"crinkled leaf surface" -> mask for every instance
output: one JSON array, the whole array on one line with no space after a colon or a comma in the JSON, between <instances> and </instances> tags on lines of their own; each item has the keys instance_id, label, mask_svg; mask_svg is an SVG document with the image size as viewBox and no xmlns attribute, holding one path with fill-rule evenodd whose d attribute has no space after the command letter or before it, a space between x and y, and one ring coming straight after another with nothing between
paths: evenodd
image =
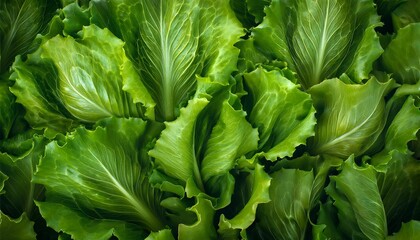
<instances>
[{"instance_id":1,"label":"crinkled leaf surface","mask_svg":"<svg viewBox=\"0 0 420 240\"><path fill-rule=\"evenodd\" d=\"M346 84L338 79L333 79L327 80L318 85L312 87L309 91L314 102L314 105L318 112L316 129L316 133L314 138L310 145L311 151L318 154L330 154L342 158L346 158L352 154L356 156L362 155L374 142L379 136L385 126L386 120L385 102L384 98L389 91L395 86L392 80L384 83L380 83L373 77L365 84Z\"/></svg>"},{"instance_id":2,"label":"crinkled leaf surface","mask_svg":"<svg viewBox=\"0 0 420 240\"><path fill-rule=\"evenodd\" d=\"M406 154L394 150L389 153L389 157L385 156L375 160L387 161L386 172L381 172L378 176L378 185L386 213L387 221L390 233L398 230L403 222L413 219L419 220L420 210L420 188L418 182L420 179L420 165L419 161Z\"/></svg>"},{"instance_id":3,"label":"crinkled leaf surface","mask_svg":"<svg viewBox=\"0 0 420 240\"><path fill-rule=\"evenodd\" d=\"M203 98L195 98L190 100L186 108L182 108L180 115L175 121L166 123L166 128L162 133L155 146L149 153L155 160L156 167L161 170L167 175L176 179L180 180L189 186L195 185L199 192L210 193L206 191L207 186L210 191L216 187L205 184L214 177L226 176L235 165L237 159L246 153L256 149L258 139L257 132L245 119L245 113L241 110L235 110L225 99L220 105L216 105L220 109L213 112L209 111L214 107L213 103ZM188 196L198 194L196 191L187 191ZM222 181L216 184L222 186L227 183ZM206 134L208 127L209 135Z\"/></svg>"},{"instance_id":4,"label":"crinkled leaf surface","mask_svg":"<svg viewBox=\"0 0 420 240\"><path fill-rule=\"evenodd\" d=\"M157 231L165 227L162 210L159 205L161 194L158 190L153 188L148 181L147 175L150 168L150 162L139 155L138 144L144 133L146 123L139 119L110 119L103 124L105 127L99 126L93 131L80 127L67 136L66 142L62 147L55 142L46 145L45 155L42 159L34 178L34 182L42 184L46 187L48 195L45 204L61 204L70 210L83 218L91 220L103 218L135 223L142 229ZM54 230L65 228L58 223ZM42 214L44 202L39 205ZM55 217L44 216L48 221Z\"/></svg>"},{"instance_id":5,"label":"crinkled leaf surface","mask_svg":"<svg viewBox=\"0 0 420 240\"><path fill-rule=\"evenodd\" d=\"M13 77L16 81L11 90L17 97L17 101L26 107L27 113L26 118L34 127L51 127L61 129L71 124L72 119L88 122L94 122L100 119L112 116L123 117L139 117L144 115L142 107L138 104L134 104L132 99L122 88L124 79L138 78L137 74L132 67L131 63L125 55L123 48L124 43L109 32L93 25L84 28L81 34L81 39L75 39L69 36L67 37L57 36L44 42L36 53L30 55L25 63L19 60L13 65L16 73Z\"/></svg>"},{"instance_id":6,"label":"crinkled leaf surface","mask_svg":"<svg viewBox=\"0 0 420 240\"><path fill-rule=\"evenodd\" d=\"M244 74L245 91L248 91L248 96L243 97L242 101L245 109L249 115L248 119L251 124L259 129L259 141L258 152L267 159L273 161L287 156L291 156L298 145L305 144L307 138L314 135L315 116L315 112L310 95L300 90L299 87L284 76L278 71L267 71L262 68L259 68L252 72Z\"/></svg>"},{"instance_id":7,"label":"crinkled leaf surface","mask_svg":"<svg viewBox=\"0 0 420 240\"><path fill-rule=\"evenodd\" d=\"M271 58L286 61L292 70L297 72L304 87L308 88L326 79L347 73L357 82L368 78L368 74L372 68L372 64L383 52L373 28L379 24L379 20L372 2L367 0L361 1L333 0L322 1L306 0L293 1L281 0L273 0L269 7L265 9L266 16L261 24L254 29L253 33L257 46L266 52Z\"/></svg>"},{"instance_id":8,"label":"crinkled leaf surface","mask_svg":"<svg viewBox=\"0 0 420 240\"><path fill-rule=\"evenodd\" d=\"M407 153L408 149L407 144L411 141L417 139L416 133L420 130L420 110L415 103L415 99L411 96L409 96L393 120L390 126L388 127L385 138L385 147L384 152L388 152L395 149L403 153Z\"/></svg>"}]
</instances>

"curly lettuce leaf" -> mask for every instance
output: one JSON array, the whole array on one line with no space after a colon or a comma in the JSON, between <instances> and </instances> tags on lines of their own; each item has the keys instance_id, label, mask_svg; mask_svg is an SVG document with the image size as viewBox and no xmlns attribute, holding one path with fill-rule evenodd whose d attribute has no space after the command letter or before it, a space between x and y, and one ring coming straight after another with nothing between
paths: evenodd
<instances>
[{"instance_id":1,"label":"curly lettuce leaf","mask_svg":"<svg viewBox=\"0 0 420 240\"><path fill-rule=\"evenodd\" d=\"M249 113L248 120L253 126L258 128L260 139L258 145L257 155L262 156L269 160L274 161L280 158L292 156L297 146L305 144L307 138L314 135L315 116L315 112L310 95L300 90L298 85L295 84L288 79L279 71L267 71L262 68L257 68L254 72L244 74L244 85L248 95L242 98L244 109Z\"/></svg>"},{"instance_id":2,"label":"curly lettuce leaf","mask_svg":"<svg viewBox=\"0 0 420 240\"><path fill-rule=\"evenodd\" d=\"M417 182L420 181L420 165L419 161L408 155L394 150L385 157L387 163L385 172L381 172L378 176L378 185L385 209L389 231L394 232L400 228L402 223L414 219L419 220L420 210L420 188Z\"/></svg>"},{"instance_id":3,"label":"curly lettuce leaf","mask_svg":"<svg viewBox=\"0 0 420 240\"><path fill-rule=\"evenodd\" d=\"M170 1L166 0L152 1L126 1L118 0L106 1L97 0L91 2L91 14L90 23L109 28L113 33L124 41L127 55L134 63L140 79L128 79L124 85L124 89L132 95L135 102L140 102L144 104L143 94L150 94L156 104L153 118L160 121L173 120L179 115L179 109L184 106L194 92L197 85L197 76L209 77L214 81L227 85L231 74L235 70L239 51L233 46L243 34L242 26L236 18L229 5L229 1L220 0L214 1L206 0ZM66 24L72 24L72 20L68 18Z\"/></svg>"},{"instance_id":4,"label":"curly lettuce leaf","mask_svg":"<svg viewBox=\"0 0 420 240\"><path fill-rule=\"evenodd\" d=\"M145 146L138 145L144 137L146 122L140 119L116 119L112 118L104 121L94 130L88 130L82 127L77 128L74 132L67 135L65 144L61 146L55 141L46 146L45 155L41 160L33 181L44 185L48 191L46 201L38 204L41 212L47 221L58 221L54 228L58 231L62 230L68 234L72 234L69 223L56 218L55 214L43 214L44 211L50 211L51 204L61 204L63 208L69 209L69 214L75 214L88 221L93 221L92 224L99 224L94 219L104 219L126 223L134 223L138 229L143 229L147 231L156 231L162 229L166 226L163 210L159 205L162 196L159 190L152 187L148 180L148 173L150 169L150 160L139 154L138 149ZM107 230L112 231L112 224L108 224ZM99 234L94 232L90 234Z\"/></svg>"},{"instance_id":5,"label":"curly lettuce leaf","mask_svg":"<svg viewBox=\"0 0 420 240\"><path fill-rule=\"evenodd\" d=\"M35 128L48 127L58 130L66 130L78 122L88 122L92 123L103 118L112 116L123 117L141 117L145 115L145 109L138 104L133 104L130 95L122 90L124 80L138 78L137 74L133 69L130 61L125 55L123 47L124 43L109 32L93 25L84 28L79 39L69 37L56 36L44 42L36 53L29 55L25 62L18 58L13 67L15 71L12 77L16 82L11 88L12 93L18 97L16 101L26 108L26 119Z\"/></svg>"},{"instance_id":6,"label":"curly lettuce leaf","mask_svg":"<svg viewBox=\"0 0 420 240\"><path fill-rule=\"evenodd\" d=\"M200 193L206 193L210 195L216 194L216 197L223 196L216 205L220 207L229 203L234 182L229 172L234 168L237 159L246 153L256 149L258 137L257 132L245 119L245 113L241 110L235 110L229 103L227 99L222 101L219 106L218 100L210 101L204 98L195 98L190 100L186 108L181 109L180 115L175 121L165 123L166 127L155 146L149 153L154 159L155 167L170 177L179 180L172 183L184 185L188 197L196 196Z\"/></svg>"},{"instance_id":7,"label":"curly lettuce leaf","mask_svg":"<svg viewBox=\"0 0 420 240\"><path fill-rule=\"evenodd\" d=\"M204 198L198 197L195 205L187 210L194 212L197 217L197 221L191 225L181 224L178 228L178 239L198 239L209 240L217 238L216 230L215 230L213 221L215 213L215 210L210 200Z\"/></svg>"},{"instance_id":8,"label":"curly lettuce leaf","mask_svg":"<svg viewBox=\"0 0 420 240\"><path fill-rule=\"evenodd\" d=\"M219 227L218 232L221 237L225 239L238 239L240 236L246 239L247 233L247 229L252 225L256 218L257 210L260 205L264 203L270 202L270 193L269 191L272 179L264 170L263 166L259 164L255 164L254 169L250 170L242 169L236 177L238 179L233 197L234 201L228 207L224 214L220 216L218 225Z\"/></svg>"},{"instance_id":9,"label":"curly lettuce leaf","mask_svg":"<svg viewBox=\"0 0 420 240\"><path fill-rule=\"evenodd\" d=\"M257 45L261 49L271 58L287 62L290 68L298 73L302 86L308 88L328 78L337 77L344 73L350 75L353 80L357 82L367 79L373 63L383 52L374 28L380 25L379 18L375 10L373 2L367 0L361 1L333 0L322 1L304 0L295 1L273 0L270 6L265 9L266 16L261 24L253 30L253 36Z\"/></svg>"}]
</instances>

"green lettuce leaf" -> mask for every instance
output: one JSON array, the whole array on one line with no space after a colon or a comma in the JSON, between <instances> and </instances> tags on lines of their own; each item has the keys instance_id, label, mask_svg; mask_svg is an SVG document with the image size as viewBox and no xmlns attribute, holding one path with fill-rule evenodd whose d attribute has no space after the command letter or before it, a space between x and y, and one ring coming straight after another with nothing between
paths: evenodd
<instances>
[{"instance_id":1,"label":"green lettuce leaf","mask_svg":"<svg viewBox=\"0 0 420 240\"><path fill-rule=\"evenodd\" d=\"M355 82L360 82L364 79L367 79L373 63L383 52L374 28L380 25L379 18L376 13L373 2L368 0L358 1L336 0L319 1L307 0L292 1L282 0L273 0L269 7L265 9L266 16L261 24L253 30L253 36L257 45L261 49L271 58L287 62L290 68L298 73L302 86L308 88L328 78L337 77L346 72Z\"/></svg>"},{"instance_id":2,"label":"green lettuce leaf","mask_svg":"<svg viewBox=\"0 0 420 240\"><path fill-rule=\"evenodd\" d=\"M388 227L390 232L396 232L401 227L401 223L408 221L414 218L419 219L416 216L420 215L420 187L416 183L420 178L420 163L413 157L411 152L408 147L408 143L417 139L417 134L420 128L420 110L415 104L415 99L410 95L405 101L388 128L385 137L384 149L379 153L373 156L370 161L379 173L378 176L378 184L386 212Z\"/></svg>"},{"instance_id":3,"label":"green lettuce leaf","mask_svg":"<svg viewBox=\"0 0 420 240\"><path fill-rule=\"evenodd\" d=\"M385 147L383 152L389 152L395 149L403 153L408 153L408 146L407 146L409 142L417 139L416 133L420 131L420 111L419 107L415 103L415 97L409 96L397 114L394 118L390 126L388 127L385 138Z\"/></svg>"},{"instance_id":4,"label":"green lettuce leaf","mask_svg":"<svg viewBox=\"0 0 420 240\"><path fill-rule=\"evenodd\" d=\"M415 221L413 220L403 224L399 232L396 233L386 238L388 240L398 240L415 239L419 236L420 232L420 221Z\"/></svg>"},{"instance_id":5,"label":"green lettuce leaf","mask_svg":"<svg viewBox=\"0 0 420 240\"><path fill-rule=\"evenodd\" d=\"M0 30L0 75L3 73L8 71L16 56L20 54L24 54L28 52L32 46L32 42L35 38L37 34L43 30L58 6L55 0L50 1L44 0L8 0L0 3Z\"/></svg>"},{"instance_id":6,"label":"green lettuce leaf","mask_svg":"<svg viewBox=\"0 0 420 240\"><path fill-rule=\"evenodd\" d=\"M17 107L15 104L15 98L13 94L9 91L9 85L7 81L0 81L0 139L8 138L10 131L11 133L12 126L16 117L17 113Z\"/></svg>"},{"instance_id":7,"label":"green lettuce leaf","mask_svg":"<svg viewBox=\"0 0 420 240\"><path fill-rule=\"evenodd\" d=\"M300 90L298 85L295 84L288 79L279 71L274 70L269 72L262 68L258 68L250 73L245 73L244 78L245 90L250 94L242 98L244 108L249 114L248 120L253 126L258 128L259 132L258 155L264 157L269 160L274 161L280 158L292 156L297 146L305 144L307 138L314 135L315 116L315 112L310 95Z\"/></svg>"},{"instance_id":8,"label":"green lettuce leaf","mask_svg":"<svg viewBox=\"0 0 420 240\"><path fill-rule=\"evenodd\" d=\"M383 204L377 182L376 171L373 166L367 165L359 167L355 163L352 155L344 163L340 173L336 176L330 176L331 182L326 189L327 194L334 200L334 205L338 211L338 221L339 219L338 229L344 233L344 236L352 236L352 238L383 239L387 236L388 232L384 204Z\"/></svg>"},{"instance_id":9,"label":"green lettuce leaf","mask_svg":"<svg viewBox=\"0 0 420 240\"><path fill-rule=\"evenodd\" d=\"M2 239L26 240L33 240L37 239L33 227L35 223L30 221L24 212L20 217L16 219L12 219L0 211L0 235Z\"/></svg>"},{"instance_id":10,"label":"green lettuce leaf","mask_svg":"<svg viewBox=\"0 0 420 240\"><path fill-rule=\"evenodd\" d=\"M270 195L269 190L271 182L271 178L264 170L263 166L259 164L255 164L254 169L250 170L242 169L236 179L238 179L233 197L234 201L231 204L220 217L218 227L219 225L218 234L224 239L238 239L240 236L246 239L247 234L247 230L255 220L258 207L262 204L270 201Z\"/></svg>"},{"instance_id":11,"label":"green lettuce leaf","mask_svg":"<svg viewBox=\"0 0 420 240\"><path fill-rule=\"evenodd\" d=\"M157 232L153 232L144 240L175 240L175 239L172 234L170 230L169 229L165 229Z\"/></svg>"},{"instance_id":12,"label":"green lettuce leaf","mask_svg":"<svg viewBox=\"0 0 420 240\"><path fill-rule=\"evenodd\" d=\"M175 121L165 123L166 127L155 146L149 153L154 159L155 167L170 177L182 181L174 184L182 184L185 188L188 197L196 196L200 193L205 193L215 197L223 197L215 204L219 207L226 205L230 202L230 198L234 182L229 172L234 168L237 159L246 153L256 149L258 137L257 132L245 119L245 112L233 108L226 99L219 105L218 100L210 101L204 98L195 98L190 100L186 108L181 109L180 115Z\"/></svg>"},{"instance_id":13,"label":"green lettuce leaf","mask_svg":"<svg viewBox=\"0 0 420 240\"><path fill-rule=\"evenodd\" d=\"M198 239L209 240L217 238L216 231L214 225L213 218L214 220L215 211L211 201L207 199L203 199L198 197L195 205L187 210L194 212L197 216L197 220L194 224L190 225L181 224L178 228L178 239L182 240L193 239Z\"/></svg>"},{"instance_id":14,"label":"green lettuce leaf","mask_svg":"<svg viewBox=\"0 0 420 240\"><path fill-rule=\"evenodd\" d=\"M73 208L62 204L58 202L38 202L36 203L39 208L42 215L46 220L49 226L59 232L61 231L71 236L71 239L90 239L107 240L114 236L115 236L119 239L133 240L141 238L142 239L146 238L147 232L138 227L137 225L123 221L113 220L105 218L92 218Z\"/></svg>"},{"instance_id":15,"label":"green lettuce leaf","mask_svg":"<svg viewBox=\"0 0 420 240\"><path fill-rule=\"evenodd\" d=\"M230 5L236 16L238 18L245 28L251 28L262 22L263 18L265 15L264 11L264 7L268 6L270 4L271 0L230 0Z\"/></svg>"},{"instance_id":16,"label":"green lettuce leaf","mask_svg":"<svg viewBox=\"0 0 420 240\"><path fill-rule=\"evenodd\" d=\"M124 43L109 32L93 25L84 28L81 34L81 40L68 37L57 36L44 42L35 54L30 54L26 62L18 59L13 66L15 73L12 78L16 81L11 90L17 97L17 101L27 109L26 118L33 127L49 127L59 130L65 130L72 126L74 121L93 122L110 116L125 117L140 117L145 115L144 109L138 104L133 104L132 98L122 90L124 80L138 77L131 64L125 55L123 48Z\"/></svg>"},{"instance_id":17,"label":"green lettuce leaf","mask_svg":"<svg viewBox=\"0 0 420 240\"><path fill-rule=\"evenodd\" d=\"M389 160L387 156L382 160L387 160L386 172L381 172L378 176L378 185L386 213L389 231L392 232L398 231L402 223L414 219L419 220L420 210L420 188L417 182L420 181L420 165L419 161L408 155L395 150L389 153Z\"/></svg>"},{"instance_id":18,"label":"green lettuce leaf","mask_svg":"<svg viewBox=\"0 0 420 240\"><path fill-rule=\"evenodd\" d=\"M114 0L105 2L97 0L92 2L91 22L100 26L109 28L113 33L124 41L126 53L135 64L135 68L139 74L140 79L129 79L125 82L124 89L132 95L135 102L143 103L142 96L149 93L156 103L155 114L156 119L160 121L173 120L179 115L179 109L184 106L196 88L197 82L196 76L209 77L214 81L227 85L231 74L235 70L239 50L233 46L243 34L241 25L235 16L229 5L229 1L219 0L206 0L170 1L166 0L152 1L132 1Z\"/></svg>"},{"instance_id":19,"label":"green lettuce leaf","mask_svg":"<svg viewBox=\"0 0 420 240\"><path fill-rule=\"evenodd\" d=\"M399 30L395 37L389 44L386 48L381 58L382 64L386 72L393 73L392 76L400 83L416 84L420 79L420 63L418 57L420 53L420 40L418 37L420 33L420 23L412 23L400 29Z\"/></svg>"},{"instance_id":20,"label":"green lettuce leaf","mask_svg":"<svg viewBox=\"0 0 420 240\"><path fill-rule=\"evenodd\" d=\"M352 154L356 156L360 156L369 149L380 135L385 125L387 114L385 106L385 97L395 85L392 80L382 83L378 82L373 76L366 84L345 84L339 79L331 79L312 87L309 91L314 102L314 105L318 112L316 129L316 133L309 146L312 152L318 154L328 154L342 158L346 158Z\"/></svg>"},{"instance_id":21,"label":"green lettuce leaf","mask_svg":"<svg viewBox=\"0 0 420 240\"><path fill-rule=\"evenodd\" d=\"M420 2L415 0L406 0L401 4L391 13L393 25L395 31L399 31L399 29L404 27L411 23L420 22L420 11L417 10L420 8Z\"/></svg>"},{"instance_id":22,"label":"green lettuce leaf","mask_svg":"<svg viewBox=\"0 0 420 240\"><path fill-rule=\"evenodd\" d=\"M47 190L46 202L38 203L41 213L48 221L58 221L53 227L57 232L61 230L72 235L77 233L71 231L71 223L54 218L56 214L43 214L43 212L49 212L52 205L60 204L71 212L67 214L75 214L95 225L100 223L96 223L95 219L106 219L119 222L136 224L137 228L149 231L158 231L166 226L163 209L159 205L162 195L158 189L154 189L150 184L147 177L151 167L148 159L139 154L137 150L143 146L138 145L144 137L146 122L140 119L116 119L112 118L100 123L95 130L88 130L82 127L77 128L74 132L67 135L65 144L61 146L55 141L46 146L45 155L41 160L33 181L44 185ZM107 224L107 229L112 232L111 224ZM91 234L98 234L93 231Z\"/></svg>"},{"instance_id":23,"label":"green lettuce leaf","mask_svg":"<svg viewBox=\"0 0 420 240\"><path fill-rule=\"evenodd\" d=\"M271 202L259 205L256 218L256 226L258 233L259 239L304 239L307 226L309 222L308 213L311 207L310 202L314 176L313 172L303 171L296 169L282 169L271 174L270 196Z\"/></svg>"},{"instance_id":24,"label":"green lettuce leaf","mask_svg":"<svg viewBox=\"0 0 420 240\"><path fill-rule=\"evenodd\" d=\"M7 153L0 153L0 168L2 173L7 177L7 181L5 181L3 189L4 193L0 197L1 205L0 207L2 212L13 218L19 218L24 212L28 218L32 219L37 215L37 211L33 201L42 198L43 191L43 187L32 182L34 172L41 156L44 151L44 147L48 140L40 136L30 136L30 139L18 140L18 142L27 144L28 150L20 152L17 157ZM18 147L23 148L23 145L18 145Z\"/></svg>"},{"instance_id":25,"label":"green lettuce leaf","mask_svg":"<svg viewBox=\"0 0 420 240\"><path fill-rule=\"evenodd\" d=\"M317 220L316 218L316 223L312 223L312 238L316 240L335 239L345 239L342 232L338 228L339 221L337 215L337 210L334 206L331 197L328 197L325 203L321 204L319 210L316 214Z\"/></svg>"}]
</instances>

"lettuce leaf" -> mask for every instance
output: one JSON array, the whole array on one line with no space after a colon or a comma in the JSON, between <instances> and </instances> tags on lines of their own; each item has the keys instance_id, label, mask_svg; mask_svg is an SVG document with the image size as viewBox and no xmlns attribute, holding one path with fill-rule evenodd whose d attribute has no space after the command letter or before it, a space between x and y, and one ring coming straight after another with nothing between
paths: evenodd
<instances>
[{"instance_id":1,"label":"lettuce leaf","mask_svg":"<svg viewBox=\"0 0 420 240\"><path fill-rule=\"evenodd\" d=\"M346 72L356 83L369 78L368 74L372 69L373 62L382 54L382 49L374 28L381 25L373 3L367 0L359 1L335 0L322 1L304 0L295 1L273 0L269 7L265 9L266 16L261 24L256 27L252 32L257 46L270 58L287 62L290 68L298 73L302 86L307 89L325 79L339 76Z\"/></svg>"},{"instance_id":2,"label":"lettuce leaf","mask_svg":"<svg viewBox=\"0 0 420 240\"><path fill-rule=\"evenodd\" d=\"M47 145L45 155L41 160L33 181L44 185L47 190L47 197L45 202L37 203L42 215L49 221L58 221L52 227L58 231L62 230L70 235L82 233L73 230L71 218L55 219L55 214L51 212L55 206L61 208L70 215L80 218L102 229L100 232L86 230L84 234L89 238L106 231L113 232L112 228L127 224L134 224L136 231L143 229L147 231L155 231L165 228L165 222L164 211L159 205L162 195L158 189L154 189L149 182L147 176L151 166L148 159L141 158L137 151L138 144L142 137L147 123L139 119L118 119L113 118L102 121L94 130L88 130L83 127L79 127L72 133L67 135L65 144L61 146L56 141ZM81 146L85 146L84 150L80 151ZM105 222L101 223L103 217ZM116 221L114 226L112 221Z\"/></svg>"},{"instance_id":3,"label":"lettuce leaf","mask_svg":"<svg viewBox=\"0 0 420 240\"><path fill-rule=\"evenodd\" d=\"M132 99L122 88L124 79L139 78L132 68L131 63L125 55L123 48L124 43L109 32L93 25L83 29L79 40L69 36L67 37L57 36L44 42L37 52L29 55L27 60L18 59L13 66L15 72L12 78L16 82L11 88L12 93L18 97L16 101L26 107L26 119L34 128L49 127L59 131L68 130L79 122L88 122L92 123L103 118L114 116L119 117L137 117L144 116L146 110L139 104L134 104Z\"/></svg>"}]
</instances>

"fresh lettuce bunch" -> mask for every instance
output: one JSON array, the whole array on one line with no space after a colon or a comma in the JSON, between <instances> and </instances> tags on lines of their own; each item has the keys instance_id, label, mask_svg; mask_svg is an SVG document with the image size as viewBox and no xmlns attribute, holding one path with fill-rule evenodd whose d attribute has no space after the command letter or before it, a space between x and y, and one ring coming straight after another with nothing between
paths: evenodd
<instances>
[{"instance_id":1,"label":"fresh lettuce bunch","mask_svg":"<svg viewBox=\"0 0 420 240\"><path fill-rule=\"evenodd\" d=\"M420 41L420 2L415 0L296 0L98 0L84 1L10 0L0 2L0 235L4 239L300 239L416 239L420 234Z\"/></svg>"}]
</instances>

